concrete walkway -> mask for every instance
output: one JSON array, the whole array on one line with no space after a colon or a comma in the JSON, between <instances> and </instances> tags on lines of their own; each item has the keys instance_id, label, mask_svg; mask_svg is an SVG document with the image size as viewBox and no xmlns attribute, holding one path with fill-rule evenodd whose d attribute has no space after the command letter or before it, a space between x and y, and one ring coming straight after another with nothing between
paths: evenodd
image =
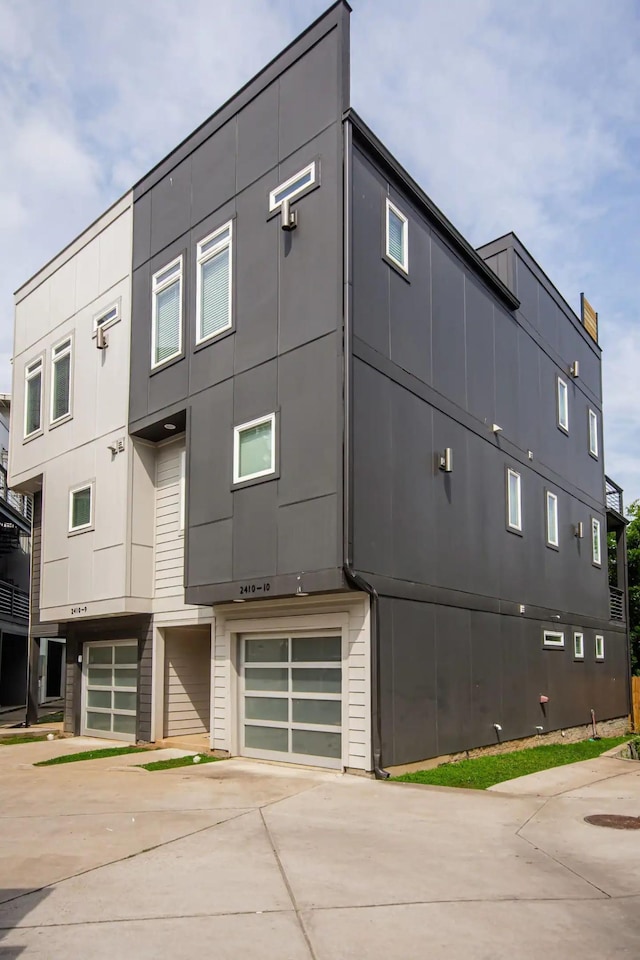
<instances>
[{"instance_id":1,"label":"concrete walkway","mask_svg":"<svg viewBox=\"0 0 640 960\"><path fill-rule=\"evenodd\" d=\"M34 769L30 763L56 753L87 748L87 742L68 740L0 748L0 958L86 960L213 957L218 960L410 960L414 958L484 960L640 958L640 831L624 832L592 827L582 821L586 813L640 814L640 781L636 765L606 758L562 769L572 782L546 789L541 780L523 792L519 780L485 793L384 783L312 770L234 760L153 774L129 765L152 758L141 756Z\"/></svg>"}]
</instances>

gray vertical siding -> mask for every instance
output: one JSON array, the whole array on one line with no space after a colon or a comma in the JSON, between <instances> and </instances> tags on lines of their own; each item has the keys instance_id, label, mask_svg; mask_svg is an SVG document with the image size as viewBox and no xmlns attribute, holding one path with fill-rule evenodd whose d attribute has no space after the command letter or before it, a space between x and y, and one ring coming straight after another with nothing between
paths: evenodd
<instances>
[{"instance_id":1,"label":"gray vertical siding","mask_svg":"<svg viewBox=\"0 0 640 960\"><path fill-rule=\"evenodd\" d=\"M138 646L139 655L138 678L138 693L137 700L138 704L137 727L136 738L141 741L150 742L152 731L152 672L153 650L153 620L149 618L142 626L139 637Z\"/></svg>"}]
</instances>

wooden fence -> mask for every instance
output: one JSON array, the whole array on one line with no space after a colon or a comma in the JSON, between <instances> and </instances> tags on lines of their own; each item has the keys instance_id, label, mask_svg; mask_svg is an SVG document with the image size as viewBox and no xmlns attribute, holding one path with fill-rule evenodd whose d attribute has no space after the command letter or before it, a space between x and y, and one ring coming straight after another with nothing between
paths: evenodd
<instances>
[{"instance_id":1,"label":"wooden fence","mask_svg":"<svg viewBox=\"0 0 640 960\"><path fill-rule=\"evenodd\" d=\"M640 676L632 676L632 710L633 728L636 733L640 732Z\"/></svg>"}]
</instances>

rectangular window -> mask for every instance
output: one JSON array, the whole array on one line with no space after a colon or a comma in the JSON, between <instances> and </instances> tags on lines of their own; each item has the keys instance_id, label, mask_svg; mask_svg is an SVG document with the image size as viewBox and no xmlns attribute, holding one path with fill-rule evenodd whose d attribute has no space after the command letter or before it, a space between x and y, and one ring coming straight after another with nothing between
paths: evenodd
<instances>
[{"instance_id":1,"label":"rectangular window","mask_svg":"<svg viewBox=\"0 0 640 960\"><path fill-rule=\"evenodd\" d=\"M558 426L567 433L569 429L568 400L568 388L566 382L558 376L557 381L557 410Z\"/></svg>"},{"instance_id":2,"label":"rectangular window","mask_svg":"<svg viewBox=\"0 0 640 960\"><path fill-rule=\"evenodd\" d=\"M544 630L544 647L560 648L564 647L564 632Z\"/></svg>"},{"instance_id":3,"label":"rectangular window","mask_svg":"<svg viewBox=\"0 0 640 960\"><path fill-rule=\"evenodd\" d=\"M297 173L271 191L269 195L269 211L272 212L278 209L284 199L292 199L315 184L316 180L316 164L315 160L302 170Z\"/></svg>"},{"instance_id":4,"label":"rectangular window","mask_svg":"<svg viewBox=\"0 0 640 960\"><path fill-rule=\"evenodd\" d=\"M90 528L93 523L92 488L92 484L87 484L80 487L76 488L70 492L69 513L69 532L76 532Z\"/></svg>"},{"instance_id":5,"label":"rectangular window","mask_svg":"<svg viewBox=\"0 0 640 960\"><path fill-rule=\"evenodd\" d=\"M235 427L234 432L234 463L233 476L234 484L262 477L275 473L275 413L270 415Z\"/></svg>"},{"instance_id":6,"label":"rectangular window","mask_svg":"<svg viewBox=\"0 0 640 960\"><path fill-rule=\"evenodd\" d=\"M577 631L574 635L574 659L584 659L584 638L583 633Z\"/></svg>"},{"instance_id":7,"label":"rectangular window","mask_svg":"<svg viewBox=\"0 0 640 960\"><path fill-rule=\"evenodd\" d=\"M598 457L598 419L597 415L593 410L589 409L588 413L589 435L589 453L596 458Z\"/></svg>"},{"instance_id":8,"label":"rectangular window","mask_svg":"<svg viewBox=\"0 0 640 960\"><path fill-rule=\"evenodd\" d=\"M592 538L592 561L594 565L601 566L601 528L600 521L595 518L591 518Z\"/></svg>"},{"instance_id":9,"label":"rectangular window","mask_svg":"<svg viewBox=\"0 0 640 960\"><path fill-rule=\"evenodd\" d=\"M509 529L522 532L521 486L521 479L520 474L509 468L507 471L507 522Z\"/></svg>"},{"instance_id":10,"label":"rectangular window","mask_svg":"<svg viewBox=\"0 0 640 960\"><path fill-rule=\"evenodd\" d=\"M386 243L385 248L386 256L406 273L408 273L408 220L394 204L387 197L386 204Z\"/></svg>"},{"instance_id":11,"label":"rectangular window","mask_svg":"<svg viewBox=\"0 0 640 960\"><path fill-rule=\"evenodd\" d=\"M197 291L196 314L196 343L198 344L232 327L232 222L230 221L222 227L199 242L197 246Z\"/></svg>"},{"instance_id":12,"label":"rectangular window","mask_svg":"<svg viewBox=\"0 0 640 960\"><path fill-rule=\"evenodd\" d=\"M25 410L24 433L25 439L41 430L42 423L42 392L43 382L42 378L43 360L41 357L26 367L25 376Z\"/></svg>"},{"instance_id":13,"label":"rectangular window","mask_svg":"<svg viewBox=\"0 0 640 960\"><path fill-rule=\"evenodd\" d=\"M595 640L595 659L602 662L605 658L604 635L596 635Z\"/></svg>"},{"instance_id":14,"label":"rectangular window","mask_svg":"<svg viewBox=\"0 0 640 960\"><path fill-rule=\"evenodd\" d=\"M558 518L558 499L556 495L550 492L546 492L546 537L548 545L558 547L559 545Z\"/></svg>"},{"instance_id":15,"label":"rectangular window","mask_svg":"<svg viewBox=\"0 0 640 960\"><path fill-rule=\"evenodd\" d=\"M154 274L152 280L152 369L180 355L182 351L182 255Z\"/></svg>"},{"instance_id":16,"label":"rectangular window","mask_svg":"<svg viewBox=\"0 0 640 960\"><path fill-rule=\"evenodd\" d=\"M52 349L51 366L51 402L50 421L52 425L69 416L71 412L71 373L72 351L72 338L70 337Z\"/></svg>"},{"instance_id":17,"label":"rectangular window","mask_svg":"<svg viewBox=\"0 0 640 960\"><path fill-rule=\"evenodd\" d=\"M120 318L119 304L117 304L102 312L95 316L93 322L94 332L99 328L106 329L116 323Z\"/></svg>"}]
</instances>

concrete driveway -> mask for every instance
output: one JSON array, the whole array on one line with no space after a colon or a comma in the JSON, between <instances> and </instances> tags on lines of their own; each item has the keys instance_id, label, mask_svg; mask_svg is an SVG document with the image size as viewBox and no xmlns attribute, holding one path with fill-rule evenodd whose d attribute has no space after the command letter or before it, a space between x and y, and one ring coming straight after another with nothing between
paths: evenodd
<instances>
[{"instance_id":1,"label":"concrete driveway","mask_svg":"<svg viewBox=\"0 0 640 960\"><path fill-rule=\"evenodd\" d=\"M582 818L589 813L640 814L639 765L604 757L481 792L391 784L309 770L235 760L157 773L135 770L145 755L39 769L30 766L36 759L87 747L90 741L69 740L0 748L0 958L98 960L213 957L217 960L396 960L451 958L510 960L640 957L640 831L617 831L588 826Z\"/></svg>"}]
</instances>

